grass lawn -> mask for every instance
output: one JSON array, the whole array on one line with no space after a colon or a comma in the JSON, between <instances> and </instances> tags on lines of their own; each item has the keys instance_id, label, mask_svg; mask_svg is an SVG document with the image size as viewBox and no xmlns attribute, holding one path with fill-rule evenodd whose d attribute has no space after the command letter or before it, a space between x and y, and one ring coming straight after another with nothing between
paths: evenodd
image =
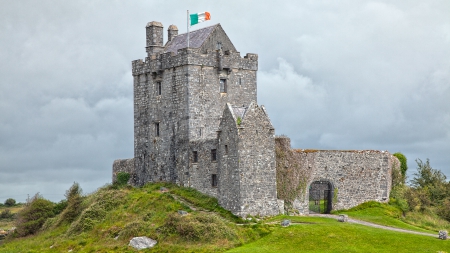
<instances>
[{"instance_id":1,"label":"grass lawn","mask_svg":"<svg viewBox=\"0 0 450 253\"><path fill-rule=\"evenodd\" d=\"M373 228L355 224L345 223L341 223L333 219L305 217L292 217L292 223L298 223L285 228L279 227L274 228L273 232L259 240L228 251L226 252L394 252L398 253L403 252L437 252L441 251L450 252L450 241L445 241L430 237L396 232Z\"/></svg>"},{"instance_id":2,"label":"grass lawn","mask_svg":"<svg viewBox=\"0 0 450 253\"><path fill-rule=\"evenodd\" d=\"M402 218L401 212L398 209L387 204L373 203L367 203L367 207L359 209L358 207L348 210L338 211L332 213L337 214L347 214L351 218L353 218L377 224L382 225L399 228L421 232L436 234L440 229L449 229L445 227L427 227L431 229L422 228L415 226L409 224L401 220Z\"/></svg>"}]
</instances>

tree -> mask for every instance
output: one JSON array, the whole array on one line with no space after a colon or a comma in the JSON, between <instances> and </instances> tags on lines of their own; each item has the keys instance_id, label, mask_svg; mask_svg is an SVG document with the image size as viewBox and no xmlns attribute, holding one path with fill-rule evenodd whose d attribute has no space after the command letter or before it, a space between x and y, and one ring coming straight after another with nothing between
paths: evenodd
<instances>
[{"instance_id":1,"label":"tree","mask_svg":"<svg viewBox=\"0 0 450 253\"><path fill-rule=\"evenodd\" d=\"M415 189L427 191L430 199L433 202L439 201L443 200L446 196L447 191L447 187L446 176L439 170L433 169L430 164L429 159L427 159L425 163L418 159L416 161L418 167L416 173L414 173L414 177L411 181L411 184Z\"/></svg>"},{"instance_id":2,"label":"tree","mask_svg":"<svg viewBox=\"0 0 450 253\"><path fill-rule=\"evenodd\" d=\"M16 204L16 200L11 198L8 198L4 203L4 205L10 207L15 205Z\"/></svg>"}]
</instances>

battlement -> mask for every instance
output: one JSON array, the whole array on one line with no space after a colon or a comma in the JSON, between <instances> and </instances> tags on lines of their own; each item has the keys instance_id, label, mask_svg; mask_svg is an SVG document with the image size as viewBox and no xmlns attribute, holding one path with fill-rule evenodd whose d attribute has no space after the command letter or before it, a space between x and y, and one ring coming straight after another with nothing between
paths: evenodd
<instances>
[{"instance_id":1,"label":"battlement","mask_svg":"<svg viewBox=\"0 0 450 253\"><path fill-rule=\"evenodd\" d=\"M258 54L248 53L242 58L239 52L232 52L228 51L222 54L217 51L209 51L206 53L201 53L199 49L187 48L183 48L178 50L176 55L172 52L163 52L155 54L145 58L145 62L141 59L132 62L132 71L133 75L138 75L148 73L155 73L162 72L167 69L188 65L206 66L211 67L224 69L230 71L234 69L252 70L257 72L258 66Z\"/></svg>"}]
</instances>

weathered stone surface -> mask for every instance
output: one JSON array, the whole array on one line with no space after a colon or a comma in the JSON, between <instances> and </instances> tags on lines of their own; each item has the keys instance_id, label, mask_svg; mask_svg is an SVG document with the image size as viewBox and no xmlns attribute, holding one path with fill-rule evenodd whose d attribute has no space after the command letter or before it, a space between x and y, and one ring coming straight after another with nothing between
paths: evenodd
<instances>
[{"instance_id":1,"label":"weathered stone surface","mask_svg":"<svg viewBox=\"0 0 450 253\"><path fill-rule=\"evenodd\" d=\"M147 237L143 236L144 237L135 237L130 240L129 246L131 246L136 249L140 250L143 249L150 248L154 247L157 243L157 241Z\"/></svg>"},{"instance_id":2,"label":"weathered stone surface","mask_svg":"<svg viewBox=\"0 0 450 253\"><path fill-rule=\"evenodd\" d=\"M187 34L178 34L177 26L171 25L168 30L169 41L164 45L163 24L153 21L146 25L146 58L132 61L134 104L134 158L113 161L113 182L120 171L131 174L129 184L141 186L148 182L166 181L193 188L218 199L222 206L239 216L256 215L275 215L287 211L292 214L309 213L308 188L314 181L327 182L331 185L332 209L350 208L368 200L387 201L392 183L391 170L396 158L384 151L337 151L291 150L289 138L285 138L285 152L296 161L291 162L284 158L276 160L275 131L264 107L257 104L257 82L258 54L247 54L242 58L220 24L207 27L191 32L191 44L187 49ZM286 187L296 189L294 193L286 191Z\"/></svg>"},{"instance_id":3,"label":"weathered stone surface","mask_svg":"<svg viewBox=\"0 0 450 253\"><path fill-rule=\"evenodd\" d=\"M183 210L178 210L178 214L181 214L179 215L184 216L188 214L189 213Z\"/></svg>"},{"instance_id":4,"label":"weathered stone surface","mask_svg":"<svg viewBox=\"0 0 450 253\"><path fill-rule=\"evenodd\" d=\"M338 221L341 222L348 222L348 215L344 214L340 214L338 218Z\"/></svg>"},{"instance_id":5,"label":"weathered stone surface","mask_svg":"<svg viewBox=\"0 0 450 253\"><path fill-rule=\"evenodd\" d=\"M293 207L298 210L300 214L305 214L309 213L309 190L312 183L317 182L329 182L331 185L331 198L333 210L348 209L370 200L382 202L387 202L390 193L392 180L391 172L393 164L398 160L387 151L367 150L350 150L346 151L332 150L296 150L290 148L290 140L285 137L276 139L277 151L283 155L277 156L278 170L285 170L279 172L279 182L277 192L283 195L278 198L293 198L288 193L295 193L297 197L292 201ZM293 182L297 184L289 185L284 179L295 178ZM302 191L295 192L299 187ZM297 183L302 181L304 186ZM300 174L300 178L295 177Z\"/></svg>"},{"instance_id":6,"label":"weathered stone surface","mask_svg":"<svg viewBox=\"0 0 450 253\"><path fill-rule=\"evenodd\" d=\"M439 231L438 235L439 239L443 240L447 240L448 238L448 231L444 230L440 230L442 231Z\"/></svg>"},{"instance_id":7,"label":"weathered stone surface","mask_svg":"<svg viewBox=\"0 0 450 253\"><path fill-rule=\"evenodd\" d=\"M291 222L290 220L286 219L281 222L281 226L284 227L290 226Z\"/></svg>"},{"instance_id":8,"label":"weathered stone surface","mask_svg":"<svg viewBox=\"0 0 450 253\"><path fill-rule=\"evenodd\" d=\"M134 79L134 159L116 160L113 167L113 179L119 171L126 171L133 175L130 184L140 186L148 182L167 181L194 188L202 192L219 198L220 203L237 215L273 215L279 213L276 192L274 148L274 130L265 110L256 104L256 73L258 66L258 55L248 54L242 57L219 24L192 31L190 48L186 48L187 44L186 34L178 34L175 26L169 26L169 42L163 46L163 25L158 22L149 22L146 28L147 34L147 57L143 60L132 61L132 72ZM225 122L223 114L228 103L248 110L245 116L239 116L242 120L239 130L235 118ZM233 128L234 139L221 142L218 136L220 123L225 128ZM225 144L230 153L225 155ZM234 177L225 180L227 174ZM238 188L228 187L240 184ZM256 146L257 142L263 146Z\"/></svg>"}]
</instances>

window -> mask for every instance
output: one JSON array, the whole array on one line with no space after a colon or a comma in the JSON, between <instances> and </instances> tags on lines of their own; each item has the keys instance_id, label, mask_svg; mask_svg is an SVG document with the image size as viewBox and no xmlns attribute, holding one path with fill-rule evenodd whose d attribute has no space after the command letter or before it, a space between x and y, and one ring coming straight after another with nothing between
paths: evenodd
<instances>
[{"instance_id":1,"label":"window","mask_svg":"<svg viewBox=\"0 0 450 253\"><path fill-rule=\"evenodd\" d=\"M157 84L157 93L158 91L157 95L161 95L162 89L161 85L161 81L158 81Z\"/></svg>"},{"instance_id":2,"label":"window","mask_svg":"<svg viewBox=\"0 0 450 253\"><path fill-rule=\"evenodd\" d=\"M238 81L239 85L242 85L242 79L243 78L239 77L239 83Z\"/></svg>"},{"instance_id":3,"label":"window","mask_svg":"<svg viewBox=\"0 0 450 253\"><path fill-rule=\"evenodd\" d=\"M198 152L197 151L193 151L193 162L196 163L198 162Z\"/></svg>"},{"instance_id":4,"label":"window","mask_svg":"<svg viewBox=\"0 0 450 253\"><path fill-rule=\"evenodd\" d=\"M217 156L216 149L212 149L211 152L211 161L216 161L217 160Z\"/></svg>"},{"instance_id":5,"label":"window","mask_svg":"<svg viewBox=\"0 0 450 253\"><path fill-rule=\"evenodd\" d=\"M226 93L227 91L227 83L226 81L228 80L224 79L220 79L220 92L222 93Z\"/></svg>"},{"instance_id":6,"label":"window","mask_svg":"<svg viewBox=\"0 0 450 253\"><path fill-rule=\"evenodd\" d=\"M217 174L212 174L211 180L212 179L211 181L212 185L212 187L217 187L218 185Z\"/></svg>"},{"instance_id":7,"label":"window","mask_svg":"<svg viewBox=\"0 0 450 253\"><path fill-rule=\"evenodd\" d=\"M224 147L225 151L225 155L228 155L228 147L226 144Z\"/></svg>"},{"instance_id":8,"label":"window","mask_svg":"<svg viewBox=\"0 0 450 253\"><path fill-rule=\"evenodd\" d=\"M159 123L155 123L155 136L160 136L160 132Z\"/></svg>"}]
</instances>

